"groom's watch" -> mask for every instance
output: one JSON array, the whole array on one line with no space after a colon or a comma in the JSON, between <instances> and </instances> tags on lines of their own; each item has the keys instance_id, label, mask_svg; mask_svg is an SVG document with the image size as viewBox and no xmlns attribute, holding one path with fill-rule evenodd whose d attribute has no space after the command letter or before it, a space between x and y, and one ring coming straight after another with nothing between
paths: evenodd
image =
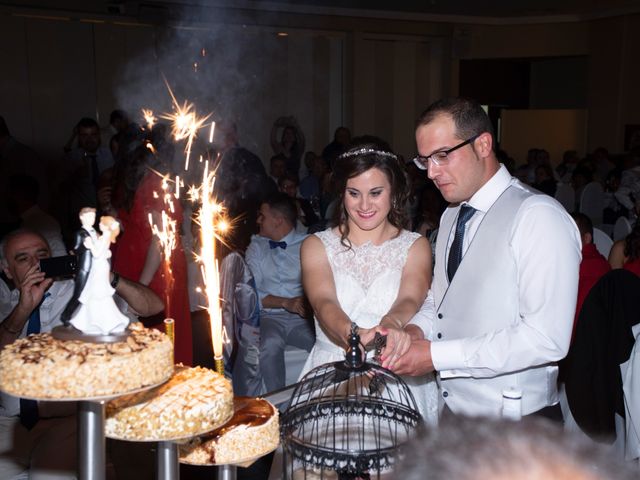
<instances>
[{"instance_id":1,"label":"groom's watch","mask_svg":"<svg viewBox=\"0 0 640 480\"><path fill-rule=\"evenodd\" d=\"M118 284L119 284L120 279L120 275L116 272L111 272L113 273L113 277L110 283L111 287L115 289L116 289Z\"/></svg>"}]
</instances>

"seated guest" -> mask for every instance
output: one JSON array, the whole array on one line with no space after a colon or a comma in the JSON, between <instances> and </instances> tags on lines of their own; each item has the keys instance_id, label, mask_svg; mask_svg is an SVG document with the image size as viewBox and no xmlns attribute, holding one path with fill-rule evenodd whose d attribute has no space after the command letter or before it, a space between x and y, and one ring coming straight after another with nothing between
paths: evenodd
<instances>
[{"instance_id":1,"label":"seated guest","mask_svg":"<svg viewBox=\"0 0 640 480\"><path fill-rule=\"evenodd\" d=\"M39 260L52 256L46 238L35 232L27 230L17 230L7 235L0 245L0 254L4 272L15 287L11 290L0 281L0 348L32 333L47 332L62 324L60 317L74 290L74 281L46 278L39 268ZM29 478L42 478L43 472L58 471L56 478L75 478L76 429L74 416L68 411L61 412L58 406L49 402L38 405L0 393L0 478L16 478L29 472ZM111 283L117 294L126 304L120 308L126 313L137 315L152 315L163 309L162 300L146 287L111 273Z\"/></svg>"},{"instance_id":2,"label":"seated guest","mask_svg":"<svg viewBox=\"0 0 640 480\"><path fill-rule=\"evenodd\" d=\"M633 229L624 240L624 261L623 268L632 272L640 276L640 223L636 223Z\"/></svg>"},{"instance_id":3,"label":"seated guest","mask_svg":"<svg viewBox=\"0 0 640 480\"><path fill-rule=\"evenodd\" d=\"M305 154L304 161L307 172L307 175L300 181L299 190L302 197L310 201L315 198L318 199L320 195L321 180L326 170L326 165L322 157L318 157L314 152L309 151Z\"/></svg>"},{"instance_id":4,"label":"seated guest","mask_svg":"<svg viewBox=\"0 0 640 480\"><path fill-rule=\"evenodd\" d=\"M279 179L278 184L280 191L288 195L295 202L297 209L297 216L298 216L296 229L298 231L306 233L308 228L318 222L318 218L313 209L310 202L303 198L297 197L298 185L297 176L288 173Z\"/></svg>"},{"instance_id":5,"label":"seated guest","mask_svg":"<svg viewBox=\"0 0 640 480\"><path fill-rule=\"evenodd\" d=\"M16 174L9 177L8 197L7 202L8 208L21 219L20 228L33 230L41 234L47 241L50 247L53 256L61 256L65 255L67 251L63 241L60 225L56 219L40 208L37 202L40 190L38 182L34 177L24 174Z\"/></svg>"},{"instance_id":6,"label":"seated guest","mask_svg":"<svg viewBox=\"0 0 640 480\"><path fill-rule=\"evenodd\" d=\"M557 183L554 177L553 172L549 164L541 164L536 167L535 172L535 181L532 185L533 187L541 192L553 197L554 197L557 189Z\"/></svg>"},{"instance_id":7,"label":"seated guest","mask_svg":"<svg viewBox=\"0 0 640 480\"><path fill-rule=\"evenodd\" d=\"M273 156L270 160L270 169L269 173L271 178L277 186L279 179L283 177L287 171L286 157L281 154Z\"/></svg>"},{"instance_id":8,"label":"seated guest","mask_svg":"<svg viewBox=\"0 0 640 480\"><path fill-rule=\"evenodd\" d=\"M347 127L342 126L335 129L333 141L324 148L322 152L322 156L328 163L332 164L339 155L346 151L351 143L351 132Z\"/></svg>"},{"instance_id":9,"label":"seated guest","mask_svg":"<svg viewBox=\"0 0 640 480\"><path fill-rule=\"evenodd\" d=\"M246 261L254 276L261 305L260 320L260 363L265 385L267 391L277 390L285 385L285 371L284 352L286 345L291 345L310 351L314 344L315 337L302 287L300 257L300 246L306 235L296 232L295 227L297 219L296 207L292 199L284 193L278 193L265 200L260 207L258 218L259 234L253 236L246 253Z\"/></svg>"},{"instance_id":10,"label":"seated guest","mask_svg":"<svg viewBox=\"0 0 640 480\"><path fill-rule=\"evenodd\" d=\"M577 303L574 321L574 334L577 320L585 298L591 289L602 276L612 269L608 262L598 251L593 241L593 227L591 219L586 215L582 213L573 213L572 216L576 223L581 234L582 250L582 258L580 266Z\"/></svg>"}]
</instances>

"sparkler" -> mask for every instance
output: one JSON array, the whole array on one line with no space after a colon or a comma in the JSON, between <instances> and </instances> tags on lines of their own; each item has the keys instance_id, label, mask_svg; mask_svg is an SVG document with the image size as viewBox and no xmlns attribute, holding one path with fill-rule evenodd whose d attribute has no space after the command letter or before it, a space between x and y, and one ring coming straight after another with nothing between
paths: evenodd
<instances>
[{"instance_id":1,"label":"sparkler","mask_svg":"<svg viewBox=\"0 0 640 480\"><path fill-rule=\"evenodd\" d=\"M201 202L201 207L197 216L197 222L200 226L201 251L199 257L205 288L205 293L208 303L207 310L209 315L215 366L216 372L224 374L223 354L224 332L222 322L222 313L220 303L220 280L218 263L215 257L215 251L216 239L220 239L220 234L226 230L228 223L223 217L223 207L216 202L214 194L215 174L209 171L209 164L205 161L202 184L198 187L191 187L190 192L191 198Z\"/></svg>"},{"instance_id":2,"label":"sparkler","mask_svg":"<svg viewBox=\"0 0 640 480\"><path fill-rule=\"evenodd\" d=\"M215 368L218 373L224 374L223 345L228 340L222 324L222 312L220 304L220 278L218 264L216 258L216 241L224 241L221 235L230 228L230 223L225 219L223 206L217 203L214 194L215 172L209 170L209 162L205 161L201 186L191 186L187 192L192 202L200 202L201 206L197 214L196 222L200 227L200 252L196 257L200 263L204 286L204 292L207 299L207 311L209 315ZM185 101L180 105L165 78L165 83L172 99L173 113L166 113L159 116L172 122L172 136L177 141L185 140L185 170L189 170L189 161L194 140L209 118L211 114L198 118L194 105ZM149 214L149 220L153 233L159 240L165 261L165 272L169 283L167 293L173 288L173 278L170 261L172 251L176 245L176 221L164 210L161 214L159 225L154 223L154 219ZM180 197L180 189L183 185L179 175L175 179L175 195L171 194L168 188L169 179L166 175L163 179L164 200L170 211L173 212L173 199ZM210 122L209 143L213 141L215 122ZM204 159L200 155L200 163Z\"/></svg>"},{"instance_id":3,"label":"sparkler","mask_svg":"<svg viewBox=\"0 0 640 480\"><path fill-rule=\"evenodd\" d=\"M173 288L174 282L173 274L171 264L171 255L177 244L177 223L167 211L163 210L160 214L160 220L159 224L156 223L152 213L147 214L153 235L155 235L160 245L163 259L164 272L167 284L165 291L165 300L166 312L170 311L171 292ZM175 212L173 201L173 195L170 190L168 177L164 176L162 181L163 195L163 200L171 213ZM154 192L154 196L158 196L158 192Z\"/></svg>"}]
</instances>

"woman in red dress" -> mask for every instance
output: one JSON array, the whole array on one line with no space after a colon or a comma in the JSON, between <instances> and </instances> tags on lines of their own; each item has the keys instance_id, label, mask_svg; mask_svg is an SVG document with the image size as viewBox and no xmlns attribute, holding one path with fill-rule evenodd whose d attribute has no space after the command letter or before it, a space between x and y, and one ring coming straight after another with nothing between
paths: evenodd
<instances>
[{"instance_id":1,"label":"woman in red dress","mask_svg":"<svg viewBox=\"0 0 640 480\"><path fill-rule=\"evenodd\" d=\"M175 342L174 355L175 361L188 365L192 365L192 333L188 293L187 268L185 253L182 247L179 231L182 224L183 214L179 200L174 200L173 213L164 202L164 192L162 188L162 177L154 171L159 165L158 158L143 144L130 146L117 170L112 202L122 226L122 233L114 247L112 265L113 270L126 277L136 280L149 287L165 301L164 317L144 323L163 330L162 318L173 318L175 322ZM163 209L176 223L176 246L173 250L168 264L164 262L157 238L153 235L149 221L151 215L154 224L161 226L161 213Z\"/></svg>"}]
</instances>

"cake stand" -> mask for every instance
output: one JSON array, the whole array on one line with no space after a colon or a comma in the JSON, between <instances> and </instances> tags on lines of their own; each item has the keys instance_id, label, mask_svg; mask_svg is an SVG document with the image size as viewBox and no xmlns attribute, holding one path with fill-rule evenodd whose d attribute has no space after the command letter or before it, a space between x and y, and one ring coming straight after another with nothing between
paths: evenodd
<instances>
[{"instance_id":1,"label":"cake stand","mask_svg":"<svg viewBox=\"0 0 640 480\"><path fill-rule=\"evenodd\" d=\"M49 398L24 396L20 398L39 401L72 402L78 402L77 412L78 416L78 475L83 480L105 480L106 452L106 447L104 430L105 402L123 395L142 392L156 387L163 384L167 380L137 389L109 395L101 396L69 398Z\"/></svg>"},{"instance_id":2,"label":"cake stand","mask_svg":"<svg viewBox=\"0 0 640 480\"><path fill-rule=\"evenodd\" d=\"M135 442L157 442L156 459L156 471L158 480L179 480L179 461L178 444L194 437L206 434L220 427L229 421L233 414L215 426L199 432L195 432L185 436L164 439L152 438L130 438L113 435L108 435L108 437L117 440ZM235 475L232 477L218 477L222 480L222 478L229 479L235 479Z\"/></svg>"}]
</instances>

